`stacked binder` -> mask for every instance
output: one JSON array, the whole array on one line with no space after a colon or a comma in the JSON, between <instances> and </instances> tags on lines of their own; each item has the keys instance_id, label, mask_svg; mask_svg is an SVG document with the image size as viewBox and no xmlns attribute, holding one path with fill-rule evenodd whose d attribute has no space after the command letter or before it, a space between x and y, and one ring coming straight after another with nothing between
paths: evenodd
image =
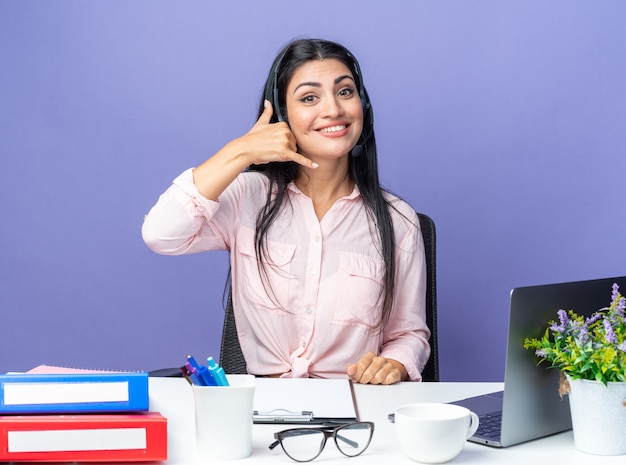
<instances>
[{"instance_id":1,"label":"stacked binder","mask_svg":"<svg viewBox=\"0 0 626 465\"><path fill-rule=\"evenodd\" d=\"M94 372L90 373L44 374L14 374L0 375L0 461L97 462L140 461L158 461L167 459L167 420L158 412L149 412L148 374L144 372Z\"/></svg>"}]
</instances>

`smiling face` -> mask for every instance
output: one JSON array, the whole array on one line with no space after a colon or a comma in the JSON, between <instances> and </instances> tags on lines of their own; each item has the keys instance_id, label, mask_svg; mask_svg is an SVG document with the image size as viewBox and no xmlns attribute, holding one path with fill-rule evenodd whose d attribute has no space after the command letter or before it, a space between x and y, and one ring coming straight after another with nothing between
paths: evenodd
<instances>
[{"instance_id":1,"label":"smiling face","mask_svg":"<svg viewBox=\"0 0 626 465\"><path fill-rule=\"evenodd\" d=\"M299 152L312 159L336 159L347 155L356 144L361 134L363 125L363 108L352 73L343 63L335 59L307 61L295 71L286 89L286 107L290 127L297 141Z\"/></svg>"}]
</instances>

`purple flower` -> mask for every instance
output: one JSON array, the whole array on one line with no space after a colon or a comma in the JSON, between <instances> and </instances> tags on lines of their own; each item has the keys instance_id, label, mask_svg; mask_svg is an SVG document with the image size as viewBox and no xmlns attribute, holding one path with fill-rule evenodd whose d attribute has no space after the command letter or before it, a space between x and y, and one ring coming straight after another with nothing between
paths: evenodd
<instances>
[{"instance_id":1,"label":"purple flower","mask_svg":"<svg viewBox=\"0 0 626 465\"><path fill-rule=\"evenodd\" d=\"M585 325L589 326L596 322L602 315L601 313L597 312L590 317L586 319L585 324Z\"/></svg>"},{"instance_id":2,"label":"purple flower","mask_svg":"<svg viewBox=\"0 0 626 465\"><path fill-rule=\"evenodd\" d=\"M558 333L563 333L565 330L566 329L561 326L560 326L555 323L554 323L550 326L550 330L553 332Z\"/></svg>"},{"instance_id":3,"label":"purple flower","mask_svg":"<svg viewBox=\"0 0 626 465\"><path fill-rule=\"evenodd\" d=\"M616 300L619 296L619 285L616 283L614 283L612 287L612 302L615 302Z\"/></svg>"},{"instance_id":4,"label":"purple flower","mask_svg":"<svg viewBox=\"0 0 626 465\"><path fill-rule=\"evenodd\" d=\"M609 320L605 318L603 321L605 332L605 338L609 343L614 344L616 343L617 339L616 334L615 334L613 329Z\"/></svg>"},{"instance_id":5,"label":"purple flower","mask_svg":"<svg viewBox=\"0 0 626 465\"><path fill-rule=\"evenodd\" d=\"M619 286L615 283L613 284L612 299L611 305L615 308L616 313L623 318L624 316L624 312L626 308L626 300L619 292Z\"/></svg>"},{"instance_id":6,"label":"purple flower","mask_svg":"<svg viewBox=\"0 0 626 465\"><path fill-rule=\"evenodd\" d=\"M553 323L550 328L553 332L562 333L566 330L569 323L569 319L565 310L560 309L557 313L559 317L560 323L560 325Z\"/></svg>"},{"instance_id":7,"label":"purple flower","mask_svg":"<svg viewBox=\"0 0 626 465\"><path fill-rule=\"evenodd\" d=\"M626 341L622 342L617 348L619 348L617 349L623 352L626 352Z\"/></svg>"},{"instance_id":8,"label":"purple flower","mask_svg":"<svg viewBox=\"0 0 626 465\"><path fill-rule=\"evenodd\" d=\"M589 340L588 328L586 324L581 327L579 332L578 335L578 341L581 346L586 345Z\"/></svg>"},{"instance_id":9,"label":"purple flower","mask_svg":"<svg viewBox=\"0 0 626 465\"><path fill-rule=\"evenodd\" d=\"M534 353L539 357L546 357L547 355L547 354L544 349L539 349ZM626 343L624 344L625 346L626 344Z\"/></svg>"}]
</instances>

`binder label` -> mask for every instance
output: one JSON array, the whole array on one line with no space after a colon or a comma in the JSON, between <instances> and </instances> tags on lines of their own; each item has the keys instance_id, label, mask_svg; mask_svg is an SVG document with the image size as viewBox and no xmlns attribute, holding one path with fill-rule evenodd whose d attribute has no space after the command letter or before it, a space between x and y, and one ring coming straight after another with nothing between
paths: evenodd
<instances>
[{"instance_id":1,"label":"binder label","mask_svg":"<svg viewBox=\"0 0 626 465\"><path fill-rule=\"evenodd\" d=\"M4 405L15 405L63 404L95 402L129 402L129 389L128 382L94 382L76 383L58 382L25 383L13 382L4 384Z\"/></svg>"},{"instance_id":2,"label":"binder label","mask_svg":"<svg viewBox=\"0 0 626 465\"><path fill-rule=\"evenodd\" d=\"M112 429L59 430L23 431L8 431L8 453L29 452L85 451L120 450L147 449L147 439L146 428L116 428Z\"/></svg>"}]
</instances>

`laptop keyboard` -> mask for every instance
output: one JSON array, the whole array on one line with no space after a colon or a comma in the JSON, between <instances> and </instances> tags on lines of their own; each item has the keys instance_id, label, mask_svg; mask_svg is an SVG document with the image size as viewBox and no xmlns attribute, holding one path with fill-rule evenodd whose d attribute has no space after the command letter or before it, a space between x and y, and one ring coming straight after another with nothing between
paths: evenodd
<instances>
[{"instance_id":1,"label":"laptop keyboard","mask_svg":"<svg viewBox=\"0 0 626 465\"><path fill-rule=\"evenodd\" d=\"M501 422L502 415L499 411L498 413L479 415L479 426L475 435L476 436L488 439L495 440L500 440Z\"/></svg>"}]
</instances>

